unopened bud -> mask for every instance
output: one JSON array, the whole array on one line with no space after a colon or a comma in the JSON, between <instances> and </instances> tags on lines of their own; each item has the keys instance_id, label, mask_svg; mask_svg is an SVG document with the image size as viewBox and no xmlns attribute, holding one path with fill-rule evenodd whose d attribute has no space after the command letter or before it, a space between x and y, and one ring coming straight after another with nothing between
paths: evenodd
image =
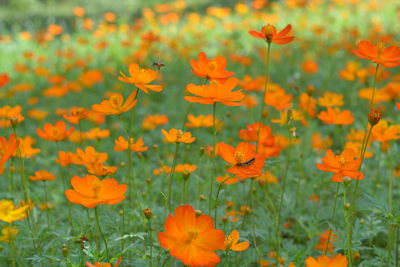
<instances>
[{"instance_id":1,"label":"unopened bud","mask_svg":"<svg viewBox=\"0 0 400 267\"><path fill-rule=\"evenodd\" d=\"M269 114L267 110L263 110L262 113L262 117L264 118L268 117Z\"/></svg>"},{"instance_id":2,"label":"unopened bud","mask_svg":"<svg viewBox=\"0 0 400 267\"><path fill-rule=\"evenodd\" d=\"M191 173L187 171L184 171L182 174L182 179L183 177L184 181L187 181L189 178Z\"/></svg>"},{"instance_id":3,"label":"unopened bud","mask_svg":"<svg viewBox=\"0 0 400 267\"><path fill-rule=\"evenodd\" d=\"M145 208L143 211L143 213L147 219L150 219L152 215L152 210L149 208Z\"/></svg>"},{"instance_id":4,"label":"unopened bud","mask_svg":"<svg viewBox=\"0 0 400 267\"><path fill-rule=\"evenodd\" d=\"M195 213L197 217L201 215L202 215L202 211L197 209L196 208Z\"/></svg>"},{"instance_id":5,"label":"unopened bud","mask_svg":"<svg viewBox=\"0 0 400 267\"><path fill-rule=\"evenodd\" d=\"M371 126L375 126L380 120L382 116L382 114L379 110L373 109L371 109L368 114L368 120L371 125Z\"/></svg>"},{"instance_id":6,"label":"unopened bud","mask_svg":"<svg viewBox=\"0 0 400 267\"><path fill-rule=\"evenodd\" d=\"M344 204L344 208L347 210L350 209L351 205L351 204L347 202L347 203Z\"/></svg>"},{"instance_id":7,"label":"unopened bud","mask_svg":"<svg viewBox=\"0 0 400 267\"><path fill-rule=\"evenodd\" d=\"M65 256L63 257L67 257L69 251L68 248L67 244L63 244L62 247L62 254Z\"/></svg>"},{"instance_id":8,"label":"unopened bud","mask_svg":"<svg viewBox=\"0 0 400 267\"><path fill-rule=\"evenodd\" d=\"M203 195L200 195L199 197L200 201L203 201L207 198Z\"/></svg>"},{"instance_id":9,"label":"unopened bud","mask_svg":"<svg viewBox=\"0 0 400 267\"><path fill-rule=\"evenodd\" d=\"M17 126L18 122L18 118L14 117L10 117L9 119L12 127L15 128Z\"/></svg>"},{"instance_id":10,"label":"unopened bud","mask_svg":"<svg viewBox=\"0 0 400 267\"><path fill-rule=\"evenodd\" d=\"M150 185L151 183L152 185L152 179L151 178L147 178L146 181L146 183Z\"/></svg>"},{"instance_id":11,"label":"unopened bud","mask_svg":"<svg viewBox=\"0 0 400 267\"><path fill-rule=\"evenodd\" d=\"M343 182L345 186L346 185L347 187L348 183L349 185L352 180L350 177L349 177L347 176L343 178Z\"/></svg>"},{"instance_id":12,"label":"unopened bud","mask_svg":"<svg viewBox=\"0 0 400 267\"><path fill-rule=\"evenodd\" d=\"M153 150L156 151L158 150L158 145L156 144L153 145Z\"/></svg>"}]
</instances>

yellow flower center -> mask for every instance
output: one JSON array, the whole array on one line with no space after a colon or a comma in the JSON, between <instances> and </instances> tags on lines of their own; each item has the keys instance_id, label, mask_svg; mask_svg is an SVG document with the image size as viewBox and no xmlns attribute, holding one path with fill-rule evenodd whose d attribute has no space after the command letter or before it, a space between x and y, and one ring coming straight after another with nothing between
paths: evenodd
<instances>
[{"instance_id":1,"label":"yellow flower center","mask_svg":"<svg viewBox=\"0 0 400 267\"><path fill-rule=\"evenodd\" d=\"M110 102L113 107L119 107L120 105L120 100L117 94L115 94L111 96L109 100Z\"/></svg>"},{"instance_id":2,"label":"yellow flower center","mask_svg":"<svg viewBox=\"0 0 400 267\"><path fill-rule=\"evenodd\" d=\"M270 41L271 41L271 40L273 36L273 35L276 31L275 27L272 25L269 24L264 27L263 26L262 33L265 34L267 40Z\"/></svg>"},{"instance_id":3,"label":"yellow flower center","mask_svg":"<svg viewBox=\"0 0 400 267\"><path fill-rule=\"evenodd\" d=\"M183 135L183 132L180 130L178 130L176 134L177 141L180 141Z\"/></svg>"},{"instance_id":4,"label":"yellow flower center","mask_svg":"<svg viewBox=\"0 0 400 267\"><path fill-rule=\"evenodd\" d=\"M379 58L380 58L381 55L385 49L385 47L384 43L381 42L377 44L378 59Z\"/></svg>"},{"instance_id":5,"label":"yellow flower center","mask_svg":"<svg viewBox=\"0 0 400 267\"><path fill-rule=\"evenodd\" d=\"M243 152L239 151L236 151L234 155L234 157L237 163L238 164L242 163L244 159L244 155Z\"/></svg>"},{"instance_id":6,"label":"yellow flower center","mask_svg":"<svg viewBox=\"0 0 400 267\"><path fill-rule=\"evenodd\" d=\"M343 166L347 163L346 158L341 156L339 156L338 159L340 165Z\"/></svg>"},{"instance_id":7,"label":"yellow flower center","mask_svg":"<svg viewBox=\"0 0 400 267\"><path fill-rule=\"evenodd\" d=\"M99 180L95 180L92 186L92 187L94 195L92 196L95 198L97 198L102 187L102 185L100 181Z\"/></svg>"},{"instance_id":8,"label":"yellow flower center","mask_svg":"<svg viewBox=\"0 0 400 267\"><path fill-rule=\"evenodd\" d=\"M208 64L208 68L213 71L217 68L217 64L214 60L212 61Z\"/></svg>"},{"instance_id":9,"label":"yellow flower center","mask_svg":"<svg viewBox=\"0 0 400 267\"><path fill-rule=\"evenodd\" d=\"M196 240L199 234L198 230L196 229L192 229L188 231L188 233L187 237L185 241L187 243L191 243L195 240Z\"/></svg>"}]
</instances>

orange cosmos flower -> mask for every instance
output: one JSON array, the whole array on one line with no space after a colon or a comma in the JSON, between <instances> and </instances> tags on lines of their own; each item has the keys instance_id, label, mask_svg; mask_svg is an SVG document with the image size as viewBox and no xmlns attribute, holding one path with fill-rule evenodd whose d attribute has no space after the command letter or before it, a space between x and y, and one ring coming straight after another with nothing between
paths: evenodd
<instances>
[{"instance_id":1,"label":"orange cosmos flower","mask_svg":"<svg viewBox=\"0 0 400 267\"><path fill-rule=\"evenodd\" d=\"M60 151L58 153L58 158L56 160L57 163L62 166L65 167L71 164L72 162L73 154L72 152Z\"/></svg>"},{"instance_id":2,"label":"orange cosmos flower","mask_svg":"<svg viewBox=\"0 0 400 267\"><path fill-rule=\"evenodd\" d=\"M329 108L325 111L321 111L317 116L323 123L328 124L346 125L351 124L354 122L354 118L351 112L348 110L341 111L339 108L335 108L327 107Z\"/></svg>"},{"instance_id":3,"label":"orange cosmos flower","mask_svg":"<svg viewBox=\"0 0 400 267\"><path fill-rule=\"evenodd\" d=\"M37 132L38 136L46 140L51 141L58 142L56 141L61 141L69 137L69 135L73 132L74 128L75 127L69 127L71 128L67 130L66 125L63 121L59 120L53 125L49 123L46 123L43 130L39 128L36 129L36 134Z\"/></svg>"},{"instance_id":4,"label":"orange cosmos flower","mask_svg":"<svg viewBox=\"0 0 400 267\"><path fill-rule=\"evenodd\" d=\"M197 166L196 165L188 164L177 164L175 168L175 172L184 173L191 173L197 169Z\"/></svg>"},{"instance_id":5,"label":"orange cosmos flower","mask_svg":"<svg viewBox=\"0 0 400 267\"><path fill-rule=\"evenodd\" d=\"M312 118L314 118L316 115L316 106L317 100L313 97L309 95L306 93L302 93L299 97L299 108L303 111L307 112L308 115Z\"/></svg>"},{"instance_id":6,"label":"orange cosmos flower","mask_svg":"<svg viewBox=\"0 0 400 267\"><path fill-rule=\"evenodd\" d=\"M400 102L398 103L396 103L397 110L400 111Z\"/></svg>"},{"instance_id":7,"label":"orange cosmos flower","mask_svg":"<svg viewBox=\"0 0 400 267\"><path fill-rule=\"evenodd\" d=\"M282 30L278 33L276 28L272 25L268 24L261 28L260 32L259 32L252 30L249 31L249 34L256 38L259 38L264 40L268 43L274 43L280 45L286 44L294 40L294 36L287 36L290 32L292 27L290 24L288 25Z\"/></svg>"},{"instance_id":8,"label":"orange cosmos flower","mask_svg":"<svg viewBox=\"0 0 400 267\"><path fill-rule=\"evenodd\" d=\"M0 137L0 173L1 175L4 171L4 164L13 156L17 149L17 139L16 139L14 134L11 134L8 140L4 137Z\"/></svg>"},{"instance_id":9,"label":"orange cosmos flower","mask_svg":"<svg viewBox=\"0 0 400 267\"><path fill-rule=\"evenodd\" d=\"M44 170L39 170L41 171L36 171L34 175L29 177L31 181L49 181L54 180L58 177L57 176L51 173Z\"/></svg>"},{"instance_id":10,"label":"orange cosmos flower","mask_svg":"<svg viewBox=\"0 0 400 267\"><path fill-rule=\"evenodd\" d=\"M115 93L110 96L108 100L103 100L100 104L96 104L92 105L92 109L97 112L101 114L108 115L118 115L127 111L128 111L135 106L137 102L136 98L138 91L133 91L130 96L126 99L125 103L124 103L122 94L118 93Z\"/></svg>"},{"instance_id":11,"label":"orange cosmos flower","mask_svg":"<svg viewBox=\"0 0 400 267\"><path fill-rule=\"evenodd\" d=\"M167 115L163 114L162 115L158 114L153 114L155 115L146 115L143 120L142 127L145 130L152 130L156 129L158 125L163 125L168 123L169 121Z\"/></svg>"},{"instance_id":12,"label":"orange cosmos flower","mask_svg":"<svg viewBox=\"0 0 400 267\"><path fill-rule=\"evenodd\" d=\"M319 98L318 99L318 105L329 108L328 107L342 106L344 105L343 96L342 94L338 94L330 92L324 92L323 96Z\"/></svg>"},{"instance_id":13,"label":"orange cosmos flower","mask_svg":"<svg viewBox=\"0 0 400 267\"><path fill-rule=\"evenodd\" d=\"M269 91L264 100L265 104L269 105L273 107L277 110L281 111L285 109L290 108L292 104L292 95L286 93L284 89L278 86L274 88L275 87L271 86L272 87Z\"/></svg>"},{"instance_id":14,"label":"orange cosmos flower","mask_svg":"<svg viewBox=\"0 0 400 267\"><path fill-rule=\"evenodd\" d=\"M400 65L400 47L394 46L387 47L382 43L378 43L376 46L367 41L363 40L358 43L357 49L353 49L353 53L359 57L365 59L370 60L387 68L395 67Z\"/></svg>"},{"instance_id":15,"label":"orange cosmos flower","mask_svg":"<svg viewBox=\"0 0 400 267\"><path fill-rule=\"evenodd\" d=\"M189 132L184 133L180 130L179 130L172 128L168 132L163 129L161 131L165 138L164 141L168 143L192 143L194 142L196 138L192 137L191 133Z\"/></svg>"},{"instance_id":16,"label":"orange cosmos flower","mask_svg":"<svg viewBox=\"0 0 400 267\"><path fill-rule=\"evenodd\" d=\"M338 241L337 240L338 236L336 234L332 233L332 230L327 230L323 233L319 234L320 237L319 242L318 244L314 246L314 248L323 252L327 249L328 250L326 251L333 252L334 248L334 244L332 242ZM328 244L328 240L329 238L329 242ZM330 238L329 236L330 234Z\"/></svg>"},{"instance_id":17,"label":"orange cosmos flower","mask_svg":"<svg viewBox=\"0 0 400 267\"><path fill-rule=\"evenodd\" d=\"M240 90L236 91L232 91L238 83L238 78L231 77L222 83L214 82L208 85L202 85L198 86L193 84L189 84L185 87L188 91L197 96L184 96L185 100L196 103L207 104L213 104L219 102L225 105L234 106L240 106L241 104L237 102L243 99L244 95Z\"/></svg>"},{"instance_id":18,"label":"orange cosmos flower","mask_svg":"<svg viewBox=\"0 0 400 267\"><path fill-rule=\"evenodd\" d=\"M76 149L76 153L75 154L71 154L72 160L73 163L79 165L88 165L98 163L104 163L107 159L109 154L105 153L101 153L96 151L94 147L90 146L89 146L85 148L85 151L79 148Z\"/></svg>"},{"instance_id":19,"label":"orange cosmos flower","mask_svg":"<svg viewBox=\"0 0 400 267\"><path fill-rule=\"evenodd\" d=\"M197 116L197 117L191 114L189 114L187 118L188 122L185 125L190 128L207 127L212 127L213 125L213 115L209 114L210 115L201 115Z\"/></svg>"},{"instance_id":20,"label":"orange cosmos flower","mask_svg":"<svg viewBox=\"0 0 400 267\"><path fill-rule=\"evenodd\" d=\"M220 258L213 250L224 250L224 235L223 231L214 228L214 223L211 217L207 215L201 215L197 217L195 211L191 205L183 205L175 209L174 215L169 215L165 222L164 226L165 232L158 233L158 237L161 247L169 250L171 255L183 262L183 264L190 266L213 266L220 262Z\"/></svg>"},{"instance_id":21,"label":"orange cosmos flower","mask_svg":"<svg viewBox=\"0 0 400 267\"><path fill-rule=\"evenodd\" d=\"M131 151L140 152L147 151L148 149L148 147L143 145L145 144L144 143L142 137L139 137L135 144L134 139L135 138L130 138L129 140L129 144L128 142L124 137L120 136L119 138L114 140L115 142L114 150L117 151L126 151L124 150L130 149Z\"/></svg>"},{"instance_id":22,"label":"orange cosmos flower","mask_svg":"<svg viewBox=\"0 0 400 267\"><path fill-rule=\"evenodd\" d=\"M323 255L320 256L316 259L310 256L305 260L306 266L307 267L347 267L347 259L344 255L339 254L332 258L331 258L327 256Z\"/></svg>"},{"instance_id":23,"label":"orange cosmos flower","mask_svg":"<svg viewBox=\"0 0 400 267\"><path fill-rule=\"evenodd\" d=\"M238 144L236 148L222 142L217 145L218 154L227 162L234 165L226 171L235 175L242 179L260 176L263 168L264 164L265 157L260 154L255 154L256 148L253 144L243 142Z\"/></svg>"},{"instance_id":24,"label":"orange cosmos flower","mask_svg":"<svg viewBox=\"0 0 400 267\"><path fill-rule=\"evenodd\" d=\"M315 61L311 60L309 60L302 63L302 68L305 73L310 74L316 74L314 73L318 72L318 65Z\"/></svg>"},{"instance_id":25,"label":"orange cosmos flower","mask_svg":"<svg viewBox=\"0 0 400 267\"><path fill-rule=\"evenodd\" d=\"M400 134L399 136L400 130L400 125L391 125L387 120L381 119L378 124L377 124L373 127L371 135L371 139L377 141L381 143L383 143L387 142L391 140L396 140L400 139Z\"/></svg>"},{"instance_id":26,"label":"orange cosmos flower","mask_svg":"<svg viewBox=\"0 0 400 267\"><path fill-rule=\"evenodd\" d=\"M69 189L64 192L68 200L73 203L82 205L88 208L93 208L99 205L111 205L120 203L121 201L125 199L124 195L127 190L127 185L123 184L119 184L113 178L101 180L95 176L91 175L87 175L83 177L75 176L71 179L71 184L74 189Z\"/></svg>"},{"instance_id":27,"label":"orange cosmos flower","mask_svg":"<svg viewBox=\"0 0 400 267\"><path fill-rule=\"evenodd\" d=\"M79 124L80 120L88 118L89 114L89 111L82 107L72 107L68 113L63 115L64 119L65 119L69 122L75 124Z\"/></svg>"},{"instance_id":28,"label":"orange cosmos flower","mask_svg":"<svg viewBox=\"0 0 400 267\"><path fill-rule=\"evenodd\" d=\"M9 82L10 81L9 77L7 73L4 73L0 74L0 88L6 86Z\"/></svg>"},{"instance_id":29,"label":"orange cosmos flower","mask_svg":"<svg viewBox=\"0 0 400 267\"><path fill-rule=\"evenodd\" d=\"M343 177L347 176L357 180L361 180L364 179L364 174L358 171L359 167L360 169L361 160L360 158L356 158L353 150L349 149L345 149L341 155L334 155L331 149L326 152L326 157L322 157L322 163L316 163L317 168L323 171L335 173L332 177L332 182L343 182Z\"/></svg>"},{"instance_id":30,"label":"orange cosmos flower","mask_svg":"<svg viewBox=\"0 0 400 267\"><path fill-rule=\"evenodd\" d=\"M32 145L36 143L35 139L29 136L25 136L27 137L18 137L17 140L19 151L14 152L14 156L19 156L23 158L29 158L34 155L41 152L41 150L37 148L33 148Z\"/></svg>"},{"instance_id":31,"label":"orange cosmos flower","mask_svg":"<svg viewBox=\"0 0 400 267\"><path fill-rule=\"evenodd\" d=\"M225 68L227 63L225 58L221 56L218 56L214 59L208 59L204 52L200 52L198 55L198 59L197 63L194 59L190 59L190 63L193 69L192 71L195 75L199 77L206 78L209 80L224 81L230 77L234 75L234 72L227 71Z\"/></svg>"},{"instance_id":32,"label":"orange cosmos flower","mask_svg":"<svg viewBox=\"0 0 400 267\"><path fill-rule=\"evenodd\" d=\"M6 105L7 106L0 107L0 128L8 128L12 126L11 121L12 120L14 124L18 124L25 120L24 116L21 114L22 108L18 105L14 107Z\"/></svg>"},{"instance_id":33,"label":"orange cosmos flower","mask_svg":"<svg viewBox=\"0 0 400 267\"><path fill-rule=\"evenodd\" d=\"M160 85L152 85L148 84L150 83L157 78L158 72L154 70L150 69L141 69L138 64L134 63L130 63L128 68L130 77L127 77L124 73L120 72L120 73L122 77L119 77L119 80L126 83L133 84L138 88L142 90L146 93L148 93L148 90L154 91L158 92L163 90L163 87Z\"/></svg>"},{"instance_id":34,"label":"orange cosmos flower","mask_svg":"<svg viewBox=\"0 0 400 267\"><path fill-rule=\"evenodd\" d=\"M109 263L105 263L95 262L95 264L94 265L89 262L87 262L85 263L87 267L111 267L113 266ZM122 259L120 256L114 266L114 267L118 267L122 260Z\"/></svg>"},{"instance_id":35,"label":"orange cosmos flower","mask_svg":"<svg viewBox=\"0 0 400 267\"><path fill-rule=\"evenodd\" d=\"M225 250L243 251L249 248L250 243L246 241L239 243L238 243L240 236L239 232L236 230L232 230L230 234L226 236L225 237L225 241L224 243L225 247L224 251Z\"/></svg>"}]
</instances>

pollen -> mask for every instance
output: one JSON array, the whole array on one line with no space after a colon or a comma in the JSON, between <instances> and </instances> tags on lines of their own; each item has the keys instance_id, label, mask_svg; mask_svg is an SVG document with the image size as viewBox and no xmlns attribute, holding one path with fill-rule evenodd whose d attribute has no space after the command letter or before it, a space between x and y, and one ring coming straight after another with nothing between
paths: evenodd
<instances>
[{"instance_id":1,"label":"pollen","mask_svg":"<svg viewBox=\"0 0 400 267\"><path fill-rule=\"evenodd\" d=\"M234 157L237 163L238 164L242 163L244 159L244 155L243 152L239 151L237 151L236 153L235 151Z\"/></svg>"}]
</instances>

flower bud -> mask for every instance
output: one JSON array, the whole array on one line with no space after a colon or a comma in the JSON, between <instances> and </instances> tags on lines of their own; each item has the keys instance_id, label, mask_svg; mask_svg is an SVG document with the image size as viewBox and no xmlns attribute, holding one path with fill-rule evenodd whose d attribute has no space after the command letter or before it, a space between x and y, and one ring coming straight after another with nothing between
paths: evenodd
<instances>
[{"instance_id":1,"label":"flower bud","mask_svg":"<svg viewBox=\"0 0 400 267\"><path fill-rule=\"evenodd\" d=\"M63 257L67 257L69 251L68 248L67 244L63 244L62 247L62 254L65 256Z\"/></svg>"},{"instance_id":2,"label":"flower bud","mask_svg":"<svg viewBox=\"0 0 400 267\"><path fill-rule=\"evenodd\" d=\"M344 204L344 208L347 210L349 210L351 206L352 205L348 202Z\"/></svg>"},{"instance_id":3,"label":"flower bud","mask_svg":"<svg viewBox=\"0 0 400 267\"><path fill-rule=\"evenodd\" d=\"M373 109L371 109L368 114L368 120L371 126L375 126L380 120L382 116L382 114L379 110Z\"/></svg>"},{"instance_id":4,"label":"flower bud","mask_svg":"<svg viewBox=\"0 0 400 267\"><path fill-rule=\"evenodd\" d=\"M349 177L347 176L343 178L343 182L345 186L346 186L351 183L352 179Z\"/></svg>"},{"instance_id":5,"label":"flower bud","mask_svg":"<svg viewBox=\"0 0 400 267\"><path fill-rule=\"evenodd\" d=\"M152 215L152 210L149 208L145 208L143 211L144 214L147 219L150 219Z\"/></svg>"}]
</instances>

